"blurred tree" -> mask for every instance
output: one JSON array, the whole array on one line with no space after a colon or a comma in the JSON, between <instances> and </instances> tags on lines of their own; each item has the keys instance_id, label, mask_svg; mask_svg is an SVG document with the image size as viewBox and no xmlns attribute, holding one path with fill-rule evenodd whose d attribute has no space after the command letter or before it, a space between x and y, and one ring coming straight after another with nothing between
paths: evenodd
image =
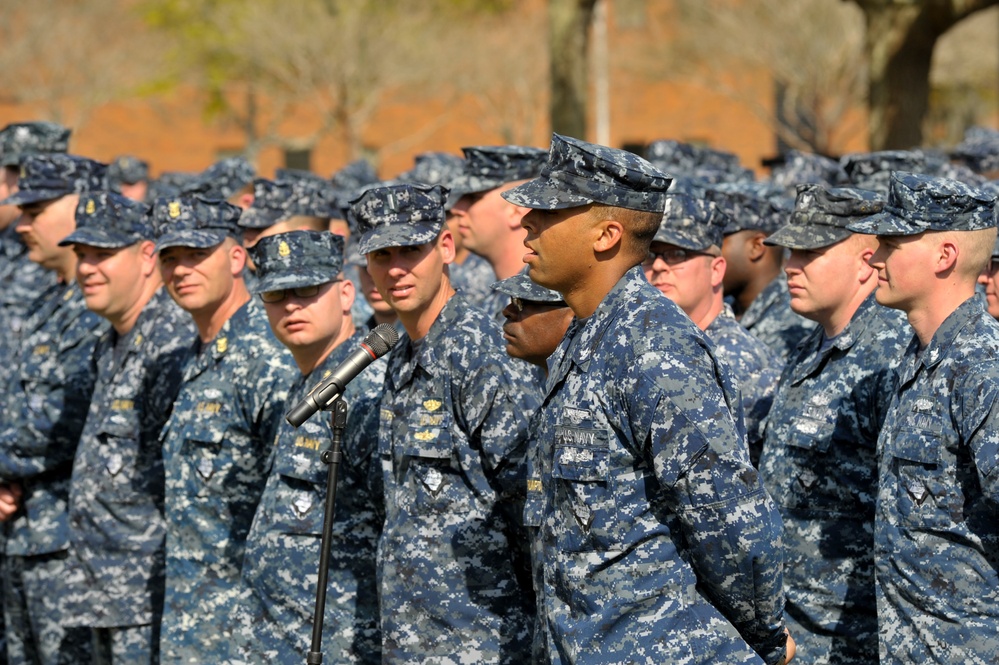
<instances>
[{"instance_id":1,"label":"blurred tree","mask_svg":"<svg viewBox=\"0 0 999 665\"><path fill-rule=\"evenodd\" d=\"M847 140L862 130L862 120L855 110L863 103L865 76L862 14L853 7L822 0L675 0L673 13L651 13L648 27L656 39L646 58L630 51L623 57L652 74L699 85L739 101L773 129L781 147L831 154L838 154Z\"/></svg>"},{"instance_id":2,"label":"blurred tree","mask_svg":"<svg viewBox=\"0 0 999 665\"><path fill-rule=\"evenodd\" d=\"M378 151L400 151L446 124L451 103L460 96L471 95L483 106L483 124L512 139L528 135L535 123L528 106L537 96L537 71L544 71L539 12L524 12L524 0L328 0L290 3L279 0L145 0L148 21L176 40L172 55L190 82L208 91L211 102L208 110L241 126L247 139L246 154L251 158L264 146L276 144L311 146L329 132L337 136L349 160L361 157L378 158ZM442 104L444 112L418 126L399 128L402 135L389 145L365 146L364 135L375 115L387 102L414 99L413 93ZM303 122L305 108L322 118L320 122ZM526 14L534 20L525 24L515 21Z\"/></svg>"},{"instance_id":3,"label":"blurred tree","mask_svg":"<svg viewBox=\"0 0 999 665\"><path fill-rule=\"evenodd\" d=\"M164 44L146 31L141 16L134 10L133 3L121 0L34 0L30 3L9 3L0 14L0 41L3 45L3 65L0 70L0 100L9 104L23 104L36 109L39 116L74 127L84 124L90 112L106 102L134 95L160 74L160 53Z\"/></svg>"},{"instance_id":4,"label":"blurred tree","mask_svg":"<svg viewBox=\"0 0 999 665\"><path fill-rule=\"evenodd\" d=\"M589 81L588 57L590 29L597 0L548 0L549 22L550 92L550 118L552 130L557 133L585 139L587 129L586 116Z\"/></svg>"},{"instance_id":5,"label":"blurred tree","mask_svg":"<svg viewBox=\"0 0 999 665\"><path fill-rule=\"evenodd\" d=\"M870 143L873 150L904 149L923 144L924 123L929 109L930 91L930 71L934 49L940 37L952 27L975 12L999 4L999 0L849 0L861 8L866 20L865 51L869 66Z\"/></svg>"}]
</instances>

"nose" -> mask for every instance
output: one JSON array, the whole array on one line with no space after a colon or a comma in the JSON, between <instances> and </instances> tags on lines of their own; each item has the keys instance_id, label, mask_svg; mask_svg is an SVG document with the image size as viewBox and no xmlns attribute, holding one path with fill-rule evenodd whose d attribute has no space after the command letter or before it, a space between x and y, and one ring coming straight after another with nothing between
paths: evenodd
<instances>
[{"instance_id":1,"label":"nose","mask_svg":"<svg viewBox=\"0 0 999 665\"><path fill-rule=\"evenodd\" d=\"M519 317L519 313L511 301L503 309L501 313L504 318L508 321L513 321Z\"/></svg>"}]
</instances>

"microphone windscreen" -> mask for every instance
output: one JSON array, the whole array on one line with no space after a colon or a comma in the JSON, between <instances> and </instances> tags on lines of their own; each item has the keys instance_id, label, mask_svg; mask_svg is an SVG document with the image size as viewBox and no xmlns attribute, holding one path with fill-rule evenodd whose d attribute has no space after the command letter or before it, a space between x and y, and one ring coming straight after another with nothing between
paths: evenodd
<instances>
[{"instance_id":1,"label":"microphone windscreen","mask_svg":"<svg viewBox=\"0 0 999 665\"><path fill-rule=\"evenodd\" d=\"M381 357L391 349L399 340L399 334L393 325L383 323L376 326L365 338L364 344L368 346L377 357Z\"/></svg>"}]
</instances>

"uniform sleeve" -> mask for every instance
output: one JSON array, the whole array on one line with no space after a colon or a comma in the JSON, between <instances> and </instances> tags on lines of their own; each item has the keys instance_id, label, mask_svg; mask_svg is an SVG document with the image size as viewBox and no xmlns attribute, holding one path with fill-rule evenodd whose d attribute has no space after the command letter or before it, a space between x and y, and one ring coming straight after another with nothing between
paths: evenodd
<instances>
[{"instance_id":1,"label":"uniform sleeve","mask_svg":"<svg viewBox=\"0 0 999 665\"><path fill-rule=\"evenodd\" d=\"M979 375L955 390L955 399L960 399L961 412L956 420L961 430L961 439L967 442L976 467L983 494L993 502L999 503L999 378L989 377L983 380Z\"/></svg>"},{"instance_id":2,"label":"uniform sleeve","mask_svg":"<svg viewBox=\"0 0 999 665\"><path fill-rule=\"evenodd\" d=\"M474 366L469 368L462 381L459 398L461 417L474 447L479 450L485 471L491 482L501 494L507 496L523 494L526 487L526 454L530 415L539 407L539 397L536 386L519 362L490 353Z\"/></svg>"},{"instance_id":3,"label":"uniform sleeve","mask_svg":"<svg viewBox=\"0 0 999 665\"><path fill-rule=\"evenodd\" d=\"M695 361L676 381L646 379L638 388L639 418L650 422L646 442L668 507L678 518L689 560L708 599L732 623L747 643L768 663L778 663L784 656L786 639L783 622L782 557L782 524L778 513L749 460L743 437L728 408L721 389L706 372L703 381L696 380L700 368Z\"/></svg>"},{"instance_id":4,"label":"uniform sleeve","mask_svg":"<svg viewBox=\"0 0 999 665\"><path fill-rule=\"evenodd\" d=\"M45 359L39 375L24 378L33 379L26 387L17 375L9 386L8 403L11 407L0 438L0 477L11 480L31 478L71 463L86 419L96 379L96 369L92 360L102 322L96 315L85 313L60 337L58 348L51 358Z\"/></svg>"}]
</instances>

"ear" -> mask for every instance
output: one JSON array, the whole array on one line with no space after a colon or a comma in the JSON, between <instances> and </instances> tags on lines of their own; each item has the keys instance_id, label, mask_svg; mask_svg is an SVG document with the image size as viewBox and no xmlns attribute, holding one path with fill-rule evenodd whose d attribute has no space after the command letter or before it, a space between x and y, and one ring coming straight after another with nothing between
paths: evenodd
<instances>
[{"instance_id":1,"label":"ear","mask_svg":"<svg viewBox=\"0 0 999 665\"><path fill-rule=\"evenodd\" d=\"M714 257L711 262L711 285L713 289L721 286L723 282L727 266L727 263L724 257Z\"/></svg>"},{"instance_id":2,"label":"ear","mask_svg":"<svg viewBox=\"0 0 999 665\"><path fill-rule=\"evenodd\" d=\"M877 271L871 266L870 262L875 252L874 248L865 245L859 255L858 278L860 283L865 283L871 278L876 276Z\"/></svg>"},{"instance_id":3,"label":"ear","mask_svg":"<svg viewBox=\"0 0 999 665\"><path fill-rule=\"evenodd\" d=\"M152 241L144 240L139 243L139 250L141 261L141 272L142 276L147 278L157 270L157 255L155 251L155 245Z\"/></svg>"},{"instance_id":4,"label":"ear","mask_svg":"<svg viewBox=\"0 0 999 665\"><path fill-rule=\"evenodd\" d=\"M230 267L231 273L235 276L240 275L246 266L247 254L245 248L239 243L233 242L233 243L229 251Z\"/></svg>"},{"instance_id":5,"label":"ear","mask_svg":"<svg viewBox=\"0 0 999 665\"><path fill-rule=\"evenodd\" d=\"M623 226L620 222L613 218L605 218L596 222L593 227L594 231L595 239L593 243L593 249L595 253L603 253L612 250L619 245L623 244L624 231Z\"/></svg>"},{"instance_id":6,"label":"ear","mask_svg":"<svg viewBox=\"0 0 999 665\"><path fill-rule=\"evenodd\" d=\"M760 260L767 255L769 248L763 242L767 236L762 233L754 233L751 237L746 240L748 248L747 257L750 261L755 262Z\"/></svg>"},{"instance_id":7,"label":"ear","mask_svg":"<svg viewBox=\"0 0 999 665\"><path fill-rule=\"evenodd\" d=\"M355 288L353 282L348 279L343 279L339 286L343 312L345 315L350 313L355 299Z\"/></svg>"},{"instance_id":8,"label":"ear","mask_svg":"<svg viewBox=\"0 0 999 665\"><path fill-rule=\"evenodd\" d=\"M939 243L937 249L934 270L935 274L939 275L955 268L960 252L959 247L951 240L946 238Z\"/></svg>"},{"instance_id":9,"label":"ear","mask_svg":"<svg viewBox=\"0 0 999 665\"><path fill-rule=\"evenodd\" d=\"M454 238L450 230L445 226L438 240L438 247L441 253L444 264L450 264L454 261L456 254Z\"/></svg>"}]
</instances>

